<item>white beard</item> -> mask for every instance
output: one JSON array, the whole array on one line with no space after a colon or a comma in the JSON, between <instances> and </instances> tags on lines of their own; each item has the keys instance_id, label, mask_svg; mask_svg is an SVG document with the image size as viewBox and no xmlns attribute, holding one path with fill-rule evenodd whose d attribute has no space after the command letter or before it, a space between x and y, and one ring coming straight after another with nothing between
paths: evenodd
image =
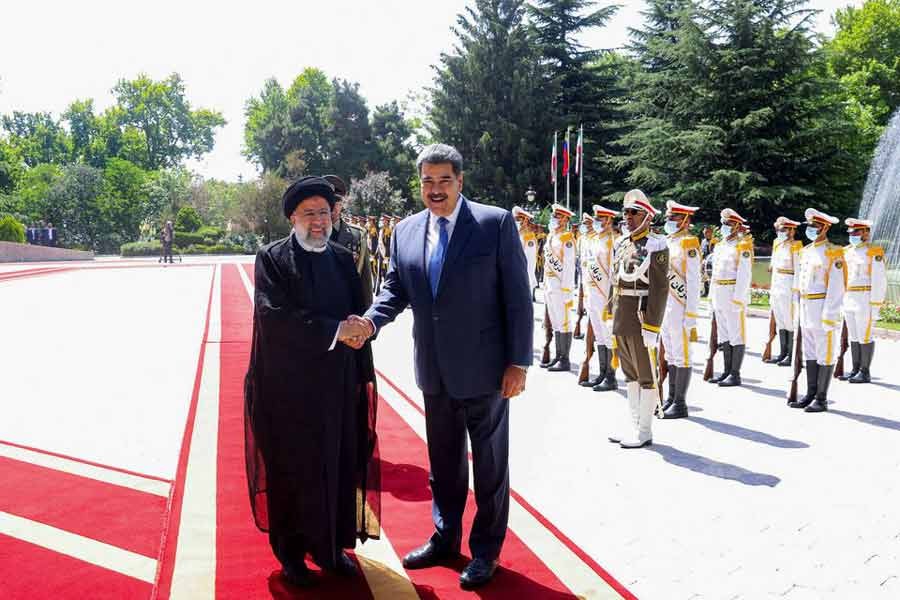
<instances>
[{"instance_id":1,"label":"white beard","mask_svg":"<svg viewBox=\"0 0 900 600\"><path fill-rule=\"evenodd\" d=\"M329 221L323 237L311 237L309 230L298 223L293 228L296 239L303 249L311 252L318 253L322 252L326 249L328 240L329 240L333 230L332 224Z\"/></svg>"}]
</instances>

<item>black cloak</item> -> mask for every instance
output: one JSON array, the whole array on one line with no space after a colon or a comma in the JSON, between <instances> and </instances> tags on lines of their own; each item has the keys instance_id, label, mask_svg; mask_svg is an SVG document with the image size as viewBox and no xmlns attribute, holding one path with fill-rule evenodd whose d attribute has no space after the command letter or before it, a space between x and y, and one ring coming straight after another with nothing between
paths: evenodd
<instances>
[{"instance_id":1,"label":"black cloak","mask_svg":"<svg viewBox=\"0 0 900 600\"><path fill-rule=\"evenodd\" d=\"M357 540L380 537L380 474L376 426L377 391L370 343L357 352L339 342L329 351L339 322L349 315L364 313L361 282L350 253L331 241L323 254L304 251L292 234L259 250L255 267L255 298L251 360L245 380L245 454L251 506L258 529L280 535L301 535L314 555L332 558L343 548L352 548Z\"/></svg>"}]
</instances>

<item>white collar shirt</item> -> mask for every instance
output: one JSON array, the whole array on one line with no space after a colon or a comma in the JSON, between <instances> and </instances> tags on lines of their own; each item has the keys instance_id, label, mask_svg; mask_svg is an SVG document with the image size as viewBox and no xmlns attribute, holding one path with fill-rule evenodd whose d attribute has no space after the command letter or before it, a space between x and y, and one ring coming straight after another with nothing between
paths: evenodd
<instances>
[{"instance_id":1,"label":"white collar shirt","mask_svg":"<svg viewBox=\"0 0 900 600\"><path fill-rule=\"evenodd\" d=\"M427 274L430 268L430 259L439 242L440 236L440 228L438 224L439 216L429 211L426 241L425 268ZM454 211L446 218L448 222L445 227L447 231L448 241L449 248L449 242L452 237L456 222L458 218L463 201L463 196L460 194Z\"/></svg>"}]
</instances>

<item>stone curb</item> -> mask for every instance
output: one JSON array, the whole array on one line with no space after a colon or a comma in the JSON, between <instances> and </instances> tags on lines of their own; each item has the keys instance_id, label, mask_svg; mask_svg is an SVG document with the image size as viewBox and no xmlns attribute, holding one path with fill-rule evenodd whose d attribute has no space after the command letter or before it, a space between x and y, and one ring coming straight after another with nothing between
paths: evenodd
<instances>
[{"instance_id":1,"label":"stone curb","mask_svg":"<svg viewBox=\"0 0 900 600\"><path fill-rule=\"evenodd\" d=\"M900 331L890 330L876 327L873 334L875 338L894 340L900 340ZM769 319L769 310L756 308L749 308L748 311L749 316L756 318L762 318Z\"/></svg>"}]
</instances>

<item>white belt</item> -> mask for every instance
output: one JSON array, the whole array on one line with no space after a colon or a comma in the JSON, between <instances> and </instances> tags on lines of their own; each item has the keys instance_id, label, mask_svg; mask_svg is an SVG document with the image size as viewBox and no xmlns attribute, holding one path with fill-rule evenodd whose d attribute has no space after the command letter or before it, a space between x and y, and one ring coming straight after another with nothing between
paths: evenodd
<instances>
[{"instance_id":1,"label":"white belt","mask_svg":"<svg viewBox=\"0 0 900 600\"><path fill-rule=\"evenodd\" d=\"M619 295L624 296L640 297L644 297L649 296L649 290L641 289L631 289L625 288L618 290Z\"/></svg>"}]
</instances>

